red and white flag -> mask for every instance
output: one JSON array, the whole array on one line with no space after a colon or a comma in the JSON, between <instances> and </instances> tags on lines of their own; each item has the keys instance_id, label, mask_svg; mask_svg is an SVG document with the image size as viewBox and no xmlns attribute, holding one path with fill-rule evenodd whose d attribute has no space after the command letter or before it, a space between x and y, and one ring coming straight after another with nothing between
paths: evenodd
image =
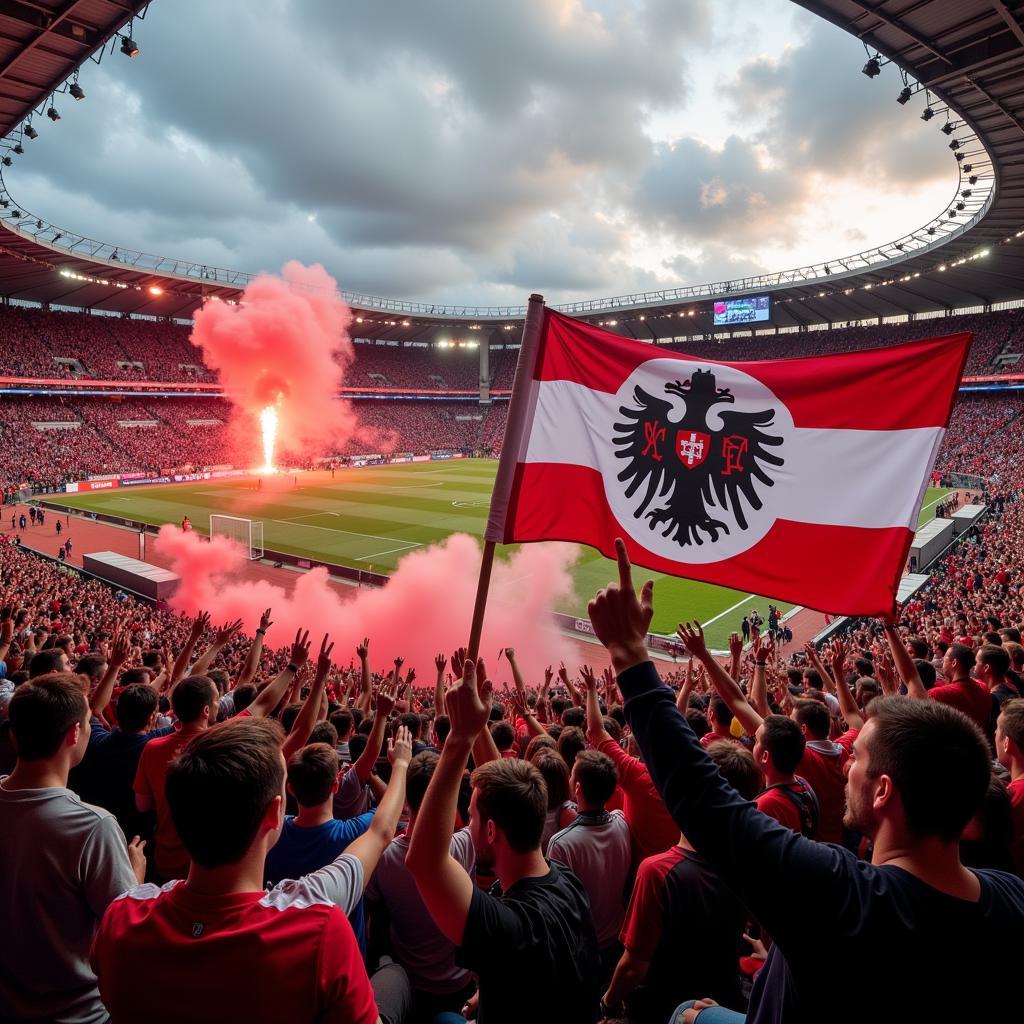
<instances>
[{"instance_id":1,"label":"red and white flag","mask_svg":"<svg viewBox=\"0 0 1024 1024\"><path fill-rule=\"evenodd\" d=\"M658 571L837 613L872 615L891 614L933 465L953 406L972 335L960 334L845 354L785 360L731 363L697 358L625 339L545 308L538 344L521 355L486 539L506 543L555 540L583 542L614 558L614 538L623 536L632 562Z\"/></svg>"}]
</instances>

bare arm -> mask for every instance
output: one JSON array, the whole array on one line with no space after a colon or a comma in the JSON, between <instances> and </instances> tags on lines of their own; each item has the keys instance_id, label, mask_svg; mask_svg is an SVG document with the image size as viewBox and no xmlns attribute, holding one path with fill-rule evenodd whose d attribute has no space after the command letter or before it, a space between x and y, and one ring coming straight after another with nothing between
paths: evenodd
<instances>
[{"instance_id":1,"label":"bare arm","mask_svg":"<svg viewBox=\"0 0 1024 1024\"><path fill-rule=\"evenodd\" d=\"M225 625L217 631L214 641L192 666L192 675L202 675L206 673L215 658L241 628L243 622L239 619Z\"/></svg>"},{"instance_id":2,"label":"bare arm","mask_svg":"<svg viewBox=\"0 0 1024 1024\"><path fill-rule=\"evenodd\" d=\"M847 683L845 672L846 649L841 640L836 640L832 646L831 656L837 696L840 706L841 713L850 729L862 729L864 725L864 718Z\"/></svg>"},{"instance_id":3,"label":"bare arm","mask_svg":"<svg viewBox=\"0 0 1024 1024\"><path fill-rule=\"evenodd\" d=\"M267 717L280 702L293 682L298 671L309 657L309 647L308 630L304 633L300 628L297 632L290 654L290 664L260 692L248 709L252 717Z\"/></svg>"},{"instance_id":4,"label":"bare arm","mask_svg":"<svg viewBox=\"0 0 1024 1024\"><path fill-rule=\"evenodd\" d=\"M390 679L378 692L376 712L366 746L353 766L351 770L355 771L361 784L366 784L372 773L374 765L381 752L388 716L394 707L397 695L394 680Z\"/></svg>"},{"instance_id":5,"label":"bare arm","mask_svg":"<svg viewBox=\"0 0 1024 1024\"><path fill-rule=\"evenodd\" d=\"M389 743L388 757L392 767L390 781L377 809L369 829L346 848L346 852L358 858L363 865L364 879L364 890L384 850L393 838L405 803L407 769L412 756L411 734L405 726L399 728L395 739Z\"/></svg>"},{"instance_id":6,"label":"bare arm","mask_svg":"<svg viewBox=\"0 0 1024 1024\"><path fill-rule=\"evenodd\" d=\"M444 675L447 659L443 653L439 653L435 658L436 677L435 686L434 699L435 715L439 715L443 713L444 703Z\"/></svg>"},{"instance_id":7,"label":"bare arm","mask_svg":"<svg viewBox=\"0 0 1024 1024\"><path fill-rule=\"evenodd\" d=\"M730 660L728 674L734 681L738 682L739 678L739 670L743 647L743 641L739 634L734 632L730 636L729 644Z\"/></svg>"},{"instance_id":8,"label":"bare arm","mask_svg":"<svg viewBox=\"0 0 1024 1024\"><path fill-rule=\"evenodd\" d=\"M187 641L175 660L172 671L170 681L171 686L175 685L184 676L198 640L209 626L210 616L208 612L201 612L194 622Z\"/></svg>"},{"instance_id":9,"label":"bare arm","mask_svg":"<svg viewBox=\"0 0 1024 1024\"><path fill-rule=\"evenodd\" d=\"M282 745L282 751L286 762L300 749L304 746L319 715L325 688L326 679L331 667L330 655L333 648L333 642L328 647L328 636L325 634L318 657L317 668L312 686L289 734Z\"/></svg>"},{"instance_id":10,"label":"bare arm","mask_svg":"<svg viewBox=\"0 0 1024 1024\"><path fill-rule=\"evenodd\" d=\"M93 715L102 715L110 701L117 676L121 667L127 659L130 649L130 642L126 631L119 631L114 637L108 659L107 668L90 700L90 707Z\"/></svg>"},{"instance_id":11,"label":"bare arm","mask_svg":"<svg viewBox=\"0 0 1024 1024\"><path fill-rule=\"evenodd\" d=\"M928 699L928 693L909 653L899 637L894 622L884 622L883 627L896 668L898 674L902 682L907 686L908 696L917 699Z\"/></svg>"},{"instance_id":12,"label":"bare arm","mask_svg":"<svg viewBox=\"0 0 1024 1024\"><path fill-rule=\"evenodd\" d=\"M265 633L273 623L270 619L271 609L267 608L261 617L259 626L255 633L254 638L236 685L240 686L250 684L255 678L263 650Z\"/></svg>"},{"instance_id":13,"label":"bare arm","mask_svg":"<svg viewBox=\"0 0 1024 1024\"><path fill-rule=\"evenodd\" d=\"M457 945L461 945L473 894L473 882L462 866L450 856L451 824L455 817L459 788L472 746L479 732L486 729L490 705L490 688L484 668L467 661L464 666L462 679L451 688L446 696L446 709L453 726L425 794L406 858L406 866L412 874L425 904L442 933Z\"/></svg>"},{"instance_id":14,"label":"bare arm","mask_svg":"<svg viewBox=\"0 0 1024 1024\"><path fill-rule=\"evenodd\" d=\"M746 699L737 683L709 652L705 643L702 627L696 622L692 624L679 624L678 633L688 651L704 665L714 688L725 701L748 735L754 735L763 720Z\"/></svg>"},{"instance_id":15,"label":"bare arm","mask_svg":"<svg viewBox=\"0 0 1024 1024\"><path fill-rule=\"evenodd\" d=\"M689 698L693 690L695 682L695 676L693 668L693 658L688 660L684 681L677 696L676 704L681 714L685 714L689 704Z\"/></svg>"},{"instance_id":16,"label":"bare arm","mask_svg":"<svg viewBox=\"0 0 1024 1024\"><path fill-rule=\"evenodd\" d=\"M355 703L355 707L367 714L370 709L372 694L371 676L368 659L369 638L364 638L363 643L356 648L360 661L361 680L360 691Z\"/></svg>"},{"instance_id":17,"label":"bare arm","mask_svg":"<svg viewBox=\"0 0 1024 1024\"><path fill-rule=\"evenodd\" d=\"M589 666L581 666L581 674L585 690L586 730L587 741L596 748L603 742L612 738L605 728L599 705L597 693L597 682L592 670Z\"/></svg>"}]
</instances>

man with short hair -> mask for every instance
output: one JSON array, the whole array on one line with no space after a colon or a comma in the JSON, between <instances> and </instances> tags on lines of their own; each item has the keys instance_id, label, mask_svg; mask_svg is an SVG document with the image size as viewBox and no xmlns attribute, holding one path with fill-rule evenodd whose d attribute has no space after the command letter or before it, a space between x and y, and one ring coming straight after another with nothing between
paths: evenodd
<instances>
[{"instance_id":1,"label":"man with short hair","mask_svg":"<svg viewBox=\"0 0 1024 1024\"><path fill-rule=\"evenodd\" d=\"M706 748L713 742L724 740L737 743L731 732L734 715L726 703L718 694L713 694L709 700L706 715L710 731L700 738L701 745Z\"/></svg>"},{"instance_id":2,"label":"man with short hair","mask_svg":"<svg viewBox=\"0 0 1024 1024\"><path fill-rule=\"evenodd\" d=\"M65 1024L98 1024L107 1018L88 959L90 943L102 915L110 902L142 880L145 860L137 838L129 850L112 814L83 802L67 788L68 771L81 760L87 747L91 714L78 677L67 672L39 677L18 687L9 705L10 731L19 758L12 773L0 779L0 937L0 1016L5 1020L43 1020Z\"/></svg>"},{"instance_id":3,"label":"man with short hair","mask_svg":"<svg viewBox=\"0 0 1024 1024\"><path fill-rule=\"evenodd\" d=\"M797 774L797 769L804 757L806 740L801 728L794 720L785 716L772 714L765 717L755 735L753 757L764 778L765 787L754 799L758 809L791 830L816 839L820 812L817 797L807 780Z\"/></svg>"},{"instance_id":4,"label":"man with short hair","mask_svg":"<svg viewBox=\"0 0 1024 1024\"><path fill-rule=\"evenodd\" d=\"M491 759L489 735L481 736L489 720L492 690L483 665L468 658L461 679L448 691L445 704L453 726L424 798L405 862L424 901L442 932L459 947L457 962L479 978L479 1024L522 1021L522 1001L513 997L526 977L544 997L544 1018L564 1024L593 1024L598 1002L598 955L596 937L586 893L580 881L560 864L545 862L540 846L548 804L545 782L535 766L519 759ZM461 779L473 746L477 767L471 778L470 828L478 862L493 867L502 895L489 894L476 887L464 867L450 855L451 833Z\"/></svg>"},{"instance_id":5,"label":"man with short hair","mask_svg":"<svg viewBox=\"0 0 1024 1024\"><path fill-rule=\"evenodd\" d=\"M993 644L984 644L978 650L976 656L976 678L988 691L992 698L993 719L998 716L1000 709L1006 701L1022 696L1008 678L1011 662L1009 653L1004 647ZM986 730L991 732L991 726Z\"/></svg>"},{"instance_id":6,"label":"man with short hair","mask_svg":"<svg viewBox=\"0 0 1024 1024\"><path fill-rule=\"evenodd\" d=\"M189 855L177 831L166 796L165 783L168 766L185 746L197 735L216 723L218 708L216 688L206 676L189 676L178 683L171 695L171 706L180 726L179 730L146 743L140 756L133 786L137 811L144 813L155 810L156 820L154 836L155 848L152 860L154 874L162 881L187 877L189 867Z\"/></svg>"},{"instance_id":7,"label":"man with short hair","mask_svg":"<svg viewBox=\"0 0 1024 1024\"><path fill-rule=\"evenodd\" d=\"M183 1021L284 1020L294 1022L333 1021L372 1024L379 1019L374 997L347 915L352 911L390 835L369 830L332 862L303 878L283 881L268 892L264 889L265 858L280 834L284 816L286 768L281 748L283 734L277 722L262 718L238 718L197 734L166 770L167 803L190 863L187 879L163 886L143 885L110 905L95 940L92 956L104 1002L115 1024L144 1016L150 1024L179 1024ZM375 821L394 828L404 797L404 778L411 752L407 743L396 745L391 800ZM226 983L228 978L245 978L242 984Z\"/></svg>"},{"instance_id":8,"label":"man with short hair","mask_svg":"<svg viewBox=\"0 0 1024 1024\"><path fill-rule=\"evenodd\" d=\"M439 760L437 752L425 751L412 758L407 774L406 796L409 809L409 822L405 832L396 836L384 851L366 891L366 899L370 917L371 951L387 948L408 974L413 994L413 1020L429 1022L440 1013L457 1013L472 995L475 988L471 972L457 963L457 947L440 929L428 909L406 864L407 853L416 828L424 797ZM449 855L472 877L475 870L475 854L469 828L454 831L449 846Z\"/></svg>"},{"instance_id":9,"label":"man with short hair","mask_svg":"<svg viewBox=\"0 0 1024 1024\"><path fill-rule=\"evenodd\" d=\"M126 837L143 833L144 823L136 806L133 786L143 750L150 741L173 734L173 727L155 728L158 711L158 695L150 685L133 684L122 689L117 701L118 726L111 730L94 718L87 748L82 763L71 772L70 786L87 802L103 807L115 815Z\"/></svg>"},{"instance_id":10,"label":"man with short hair","mask_svg":"<svg viewBox=\"0 0 1024 1024\"><path fill-rule=\"evenodd\" d=\"M949 682L934 687L928 691L928 698L958 709L974 721L984 730L988 728L991 720L992 698L985 686L970 676L975 665L976 653L972 648L960 643L953 643L946 650L942 665L942 675Z\"/></svg>"},{"instance_id":11,"label":"man with short hair","mask_svg":"<svg viewBox=\"0 0 1024 1024\"><path fill-rule=\"evenodd\" d=\"M580 879L588 895L602 963L602 981L606 981L621 951L618 938L625 912L627 892L632 870L632 847L629 827L621 810L607 811L606 806L617 787L617 772L611 758L599 751L588 749L576 754L570 778L570 790L579 812L575 821L551 837L546 850L547 858L565 865Z\"/></svg>"},{"instance_id":12,"label":"man with short hair","mask_svg":"<svg viewBox=\"0 0 1024 1024\"><path fill-rule=\"evenodd\" d=\"M968 1007L971 1018L998 1020L1006 1016L1006 985L978 985L978 978L1011 978L1017 968L1024 921L1024 881L999 871L966 868L959 859L959 836L985 800L991 776L989 749L981 731L958 711L933 702L896 697L879 698L855 742L848 782L848 824L873 840L869 864L840 846L809 841L761 814L726 783L675 706L675 694L661 683L646 650L645 636L653 616L653 582L636 594L624 541L616 540L620 581L600 591L588 607L595 634L609 651L630 723L661 794L688 839L775 940L765 965L755 980L746 1021L750 1024L828 1020L834 1024L879 1019L944 1020L956 1007ZM936 970L934 947L919 938L942 931L957 936L956 970ZM835 986L837 964L872 964L872 984ZM682 1004L673 1019L690 1024L709 1003ZM743 1022L743 1015L717 1009L714 1020ZM702 635L698 626L682 628L684 643Z\"/></svg>"},{"instance_id":13,"label":"man with short hair","mask_svg":"<svg viewBox=\"0 0 1024 1024\"><path fill-rule=\"evenodd\" d=\"M67 655L63 650L56 648L48 648L33 655L28 666L30 678L34 678L54 673L69 673L70 665Z\"/></svg>"}]
</instances>

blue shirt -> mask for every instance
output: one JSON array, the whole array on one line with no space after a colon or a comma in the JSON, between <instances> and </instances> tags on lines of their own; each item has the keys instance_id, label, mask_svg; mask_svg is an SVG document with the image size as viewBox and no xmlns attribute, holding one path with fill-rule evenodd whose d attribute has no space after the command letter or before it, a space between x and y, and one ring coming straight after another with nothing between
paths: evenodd
<instances>
[{"instance_id":1,"label":"blue shirt","mask_svg":"<svg viewBox=\"0 0 1024 1024\"><path fill-rule=\"evenodd\" d=\"M339 856L351 842L366 832L372 822L375 810L343 820L333 819L317 826L309 827L296 825L294 816L286 816L280 838L268 854L265 865L265 874L268 885L272 886L284 879L298 879L327 865ZM363 899L361 899L349 919L364 956L366 948Z\"/></svg>"}]
</instances>

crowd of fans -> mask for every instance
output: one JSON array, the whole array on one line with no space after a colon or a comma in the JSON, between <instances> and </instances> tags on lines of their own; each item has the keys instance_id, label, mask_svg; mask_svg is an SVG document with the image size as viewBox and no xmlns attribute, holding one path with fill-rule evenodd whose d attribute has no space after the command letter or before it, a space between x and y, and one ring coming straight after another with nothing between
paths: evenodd
<instances>
[{"instance_id":1,"label":"crowd of fans","mask_svg":"<svg viewBox=\"0 0 1024 1024\"><path fill-rule=\"evenodd\" d=\"M1024 397L995 397L969 393L962 396L954 408L947 434L936 462L936 470L948 476L952 474L968 474L1015 485L1021 482L1021 453L1024 449Z\"/></svg>"},{"instance_id":2,"label":"crowd of fans","mask_svg":"<svg viewBox=\"0 0 1024 1024\"><path fill-rule=\"evenodd\" d=\"M991 513L977 534L965 536L893 622L855 621L840 639L785 655L768 634L734 635L725 661L708 652L699 623L679 626L689 661L659 675L643 643L653 613L651 589L635 590L623 548L618 578L591 601L589 618L613 665L601 675L582 664L525 679L512 648L485 666L458 650L426 664L376 664L372 638L341 652L326 638L281 637L269 608L254 635L148 604L22 549L7 532L0 542L0 982L2 1017L51 1021L316 1020L444 1023L532 1019L591 1024L600 1018L673 1024L933 1017L965 1004L976 1019L1013 1019L1009 977L1024 935L1024 589L1024 504L1013 489L985 493ZM956 960L936 971L933 935L955 935ZM872 982L836 988L836 965L867 969Z\"/></svg>"}]
</instances>

